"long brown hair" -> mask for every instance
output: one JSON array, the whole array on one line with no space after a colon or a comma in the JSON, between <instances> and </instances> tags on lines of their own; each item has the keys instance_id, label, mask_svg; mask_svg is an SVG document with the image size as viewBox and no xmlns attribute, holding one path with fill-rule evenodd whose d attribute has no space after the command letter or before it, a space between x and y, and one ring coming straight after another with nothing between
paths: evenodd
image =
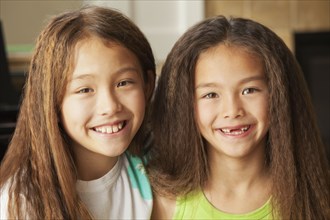
<instances>
[{"instance_id":1,"label":"long brown hair","mask_svg":"<svg viewBox=\"0 0 330 220\"><path fill-rule=\"evenodd\" d=\"M34 54L32 58L24 92L24 97L20 109L17 126L7 152L2 162L0 170L0 189L9 183L9 201L8 205L9 217L14 218L49 219L87 219L92 217L80 200L75 189L77 175L72 153L67 136L61 126L60 117L60 109L68 79L73 69L74 48L78 42L91 36L96 36L107 42L116 42L126 47L136 55L142 67L145 84L148 89L145 99L149 100L154 87L155 71L155 63L151 48L147 40L138 27L122 14L111 9L89 6L78 10L64 13L53 18L38 37ZM129 148L132 154L140 154L142 150L141 142L145 137L144 126L143 124Z\"/></svg>"},{"instance_id":2,"label":"long brown hair","mask_svg":"<svg viewBox=\"0 0 330 220\"><path fill-rule=\"evenodd\" d=\"M150 157L149 169L150 179L154 188L158 193L173 196L183 195L204 186L209 177L209 169L207 161L207 153L200 133L194 118L194 83L196 63L201 53L219 44L231 45L242 49L260 58L264 67L270 94L269 102L270 128L268 133L265 159L268 165L273 183L272 194L272 202L283 219L325 219L329 217L330 199L328 165L326 160L324 148L316 122L310 95L300 68L295 58L282 40L268 28L251 20L240 18L227 19L221 15L203 21L190 28L176 43L167 58L162 70L155 95L152 114L154 141Z\"/></svg>"}]
</instances>

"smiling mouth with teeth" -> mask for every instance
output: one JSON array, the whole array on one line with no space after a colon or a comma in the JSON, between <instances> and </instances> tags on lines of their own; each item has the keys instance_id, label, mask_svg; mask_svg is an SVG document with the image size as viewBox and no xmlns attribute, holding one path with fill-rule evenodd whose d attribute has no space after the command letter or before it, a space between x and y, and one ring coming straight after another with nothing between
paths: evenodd
<instances>
[{"instance_id":1,"label":"smiling mouth with teeth","mask_svg":"<svg viewBox=\"0 0 330 220\"><path fill-rule=\"evenodd\" d=\"M110 125L97 127L93 128L94 131L104 134L111 134L116 133L120 131L125 127L126 123L127 122L123 121L119 123L114 125Z\"/></svg>"},{"instance_id":2,"label":"smiling mouth with teeth","mask_svg":"<svg viewBox=\"0 0 330 220\"><path fill-rule=\"evenodd\" d=\"M248 126L240 127L242 128L233 129L225 128L221 128L220 131L225 134L234 135L240 135L244 133L249 130L250 126L249 124Z\"/></svg>"}]
</instances>

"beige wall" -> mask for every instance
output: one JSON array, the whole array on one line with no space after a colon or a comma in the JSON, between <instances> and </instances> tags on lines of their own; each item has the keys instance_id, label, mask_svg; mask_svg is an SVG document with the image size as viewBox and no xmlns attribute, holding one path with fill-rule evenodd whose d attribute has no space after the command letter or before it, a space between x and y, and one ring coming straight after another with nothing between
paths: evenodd
<instances>
[{"instance_id":1,"label":"beige wall","mask_svg":"<svg viewBox=\"0 0 330 220\"><path fill-rule=\"evenodd\" d=\"M206 17L209 17L220 14L227 16L242 17L249 18L259 22L269 27L283 39L292 51L294 48L293 36L294 32L300 32L319 31L330 30L330 0L234 0L236 1L228 0L206 0L205 4L205 13Z\"/></svg>"},{"instance_id":2,"label":"beige wall","mask_svg":"<svg viewBox=\"0 0 330 220\"><path fill-rule=\"evenodd\" d=\"M269 27L273 30L286 42L290 49L294 50L293 33L296 31L311 31L330 30L330 0L205 0L205 16L208 17L220 14L227 16L231 16L251 18ZM48 19L52 16L61 12L79 7L83 4L84 0L0 0L0 18L3 23L6 42L9 45L34 44L35 39Z\"/></svg>"},{"instance_id":3,"label":"beige wall","mask_svg":"<svg viewBox=\"0 0 330 220\"><path fill-rule=\"evenodd\" d=\"M37 36L46 22L51 16L67 10L80 7L82 4L82 0L69 1L65 0L0 0L0 18L2 21L5 34L5 39L7 44L33 44Z\"/></svg>"},{"instance_id":4,"label":"beige wall","mask_svg":"<svg viewBox=\"0 0 330 220\"><path fill-rule=\"evenodd\" d=\"M293 33L296 31L307 31L330 30L330 0L238 0L205 0L205 15L208 17L219 14L227 16L237 16L251 18L266 25L275 31L279 36L283 38L290 48L293 48ZM3 22L7 44L29 44L34 43L36 37L50 16L69 9L80 7L83 1L79 0L64 1L60 0L0 0L0 18Z\"/></svg>"}]
</instances>

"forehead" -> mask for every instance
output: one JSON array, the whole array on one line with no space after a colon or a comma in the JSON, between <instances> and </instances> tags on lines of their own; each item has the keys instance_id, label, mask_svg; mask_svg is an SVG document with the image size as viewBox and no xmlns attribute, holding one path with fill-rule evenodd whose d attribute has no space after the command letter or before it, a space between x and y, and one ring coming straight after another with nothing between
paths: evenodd
<instances>
[{"instance_id":1,"label":"forehead","mask_svg":"<svg viewBox=\"0 0 330 220\"><path fill-rule=\"evenodd\" d=\"M242 47L234 46L230 46L223 44L219 44L201 53L196 64L195 75L195 83L199 83L201 81L208 81L217 80L222 83L226 84L247 78L256 77L264 77L265 75L263 65L260 58L254 54L249 52L246 48Z\"/></svg>"},{"instance_id":2,"label":"forehead","mask_svg":"<svg viewBox=\"0 0 330 220\"><path fill-rule=\"evenodd\" d=\"M232 43L228 42L221 42L203 51L199 56L199 57L198 61L204 57L209 56L211 56L215 54L236 55L240 54L238 55L249 57L255 60L261 61L261 58L259 54L254 49L247 46L240 45L236 45Z\"/></svg>"},{"instance_id":3,"label":"forehead","mask_svg":"<svg viewBox=\"0 0 330 220\"><path fill-rule=\"evenodd\" d=\"M74 59L76 60L81 50L89 50L94 49L95 45L96 45L99 47L104 47L112 49L110 48L114 47L119 47L123 46L119 43L115 41L103 39L99 37L95 36L88 36L82 39L77 42L74 48L73 55L74 53Z\"/></svg>"},{"instance_id":4,"label":"forehead","mask_svg":"<svg viewBox=\"0 0 330 220\"><path fill-rule=\"evenodd\" d=\"M238 65L241 63L239 61L245 60L246 61L252 65L257 65L262 67L264 66L262 60L258 54L251 49L250 49L246 47L233 45L229 45L222 43L217 45L216 45L204 51L200 54L196 63L196 68L197 68L206 62L213 60L217 60L219 62L229 61Z\"/></svg>"},{"instance_id":5,"label":"forehead","mask_svg":"<svg viewBox=\"0 0 330 220\"><path fill-rule=\"evenodd\" d=\"M138 72L142 74L142 69L139 60L135 54L124 46L118 42L105 40L97 37L91 37L86 39L82 40L76 44L74 51L73 62L73 74L75 74L77 68L86 71L95 67L95 71L96 70L103 67L108 69L113 70L117 68L132 67L137 68Z\"/></svg>"}]
</instances>

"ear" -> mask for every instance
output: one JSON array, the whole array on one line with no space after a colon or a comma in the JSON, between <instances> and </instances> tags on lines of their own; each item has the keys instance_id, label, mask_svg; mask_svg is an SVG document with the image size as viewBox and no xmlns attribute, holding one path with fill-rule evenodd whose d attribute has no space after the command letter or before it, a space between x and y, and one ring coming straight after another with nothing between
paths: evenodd
<instances>
[{"instance_id":1,"label":"ear","mask_svg":"<svg viewBox=\"0 0 330 220\"><path fill-rule=\"evenodd\" d=\"M147 73L147 82L145 84L145 93L146 101L149 102L153 94L153 93L155 86L155 81L156 75L154 71L148 70Z\"/></svg>"}]
</instances>

